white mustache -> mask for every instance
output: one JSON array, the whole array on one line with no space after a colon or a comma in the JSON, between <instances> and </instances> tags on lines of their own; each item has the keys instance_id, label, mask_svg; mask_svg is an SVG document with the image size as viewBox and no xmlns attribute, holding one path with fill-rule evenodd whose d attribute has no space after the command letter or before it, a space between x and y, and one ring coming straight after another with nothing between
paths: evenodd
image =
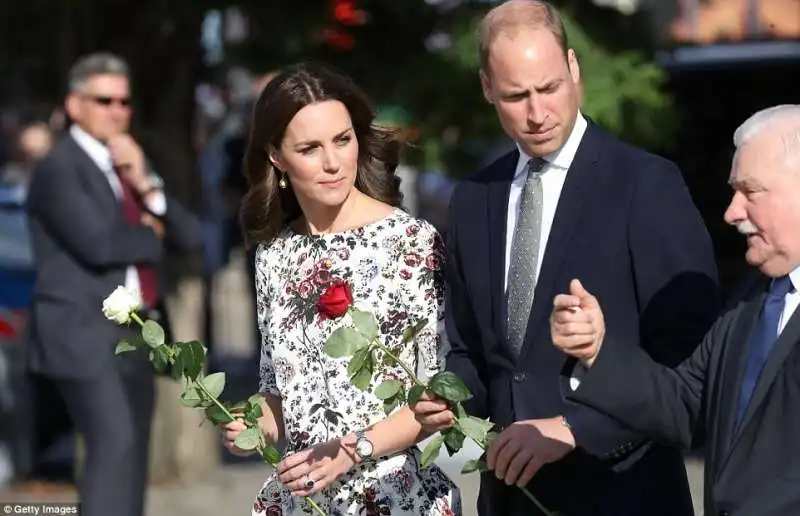
<instances>
[{"instance_id":1,"label":"white mustache","mask_svg":"<svg viewBox=\"0 0 800 516\"><path fill-rule=\"evenodd\" d=\"M746 221L741 222L736 225L738 232L744 235L749 235L754 234L758 232L758 228L749 220L744 220Z\"/></svg>"}]
</instances>

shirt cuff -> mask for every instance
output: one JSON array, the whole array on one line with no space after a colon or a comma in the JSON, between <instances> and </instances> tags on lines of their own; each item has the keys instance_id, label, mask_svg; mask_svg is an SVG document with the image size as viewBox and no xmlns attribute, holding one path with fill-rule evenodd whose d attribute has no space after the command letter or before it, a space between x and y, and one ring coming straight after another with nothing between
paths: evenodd
<instances>
[{"instance_id":1,"label":"shirt cuff","mask_svg":"<svg viewBox=\"0 0 800 516\"><path fill-rule=\"evenodd\" d=\"M569 379L569 386L571 391L577 390L587 370L585 366L580 362L576 362L571 375Z\"/></svg>"},{"instance_id":2,"label":"shirt cuff","mask_svg":"<svg viewBox=\"0 0 800 516\"><path fill-rule=\"evenodd\" d=\"M147 196L145 203L148 210L152 213L157 216L162 217L166 214L167 205L166 201L166 197L162 191L157 191Z\"/></svg>"}]
</instances>

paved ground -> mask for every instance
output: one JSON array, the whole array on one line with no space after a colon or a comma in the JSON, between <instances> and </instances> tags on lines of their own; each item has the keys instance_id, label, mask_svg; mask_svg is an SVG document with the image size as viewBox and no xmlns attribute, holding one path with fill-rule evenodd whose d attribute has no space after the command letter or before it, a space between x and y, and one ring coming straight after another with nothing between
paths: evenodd
<instances>
[{"instance_id":1,"label":"paved ground","mask_svg":"<svg viewBox=\"0 0 800 516\"><path fill-rule=\"evenodd\" d=\"M205 482L187 486L152 486L149 492L147 516L243 516L248 515L254 493L259 489L266 473L264 466L247 464L223 467ZM461 476L459 472L462 462L447 458L440 463L453 478L457 480L462 491L465 507L464 516L476 516L475 503L478 488L476 475ZM0 504L11 502L23 502L74 501L76 496L72 493L46 497L0 491ZM702 495L702 467L697 461L689 460L687 466L691 481L696 508L700 506ZM698 516L702 514L698 508Z\"/></svg>"}]
</instances>

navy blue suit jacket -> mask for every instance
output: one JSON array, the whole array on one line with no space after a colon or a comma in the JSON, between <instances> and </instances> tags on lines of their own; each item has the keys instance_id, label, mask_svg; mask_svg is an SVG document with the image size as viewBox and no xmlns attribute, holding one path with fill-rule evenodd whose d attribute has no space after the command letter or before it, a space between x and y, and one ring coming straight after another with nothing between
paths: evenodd
<instances>
[{"instance_id":1,"label":"navy blue suit jacket","mask_svg":"<svg viewBox=\"0 0 800 516\"><path fill-rule=\"evenodd\" d=\"M575 362L553 347L548 326L554 296L568 291L570 281L576 277L600 300L608 327L623 346L644 348L657 362L674 366L692 353L720 310L717 276L710 237L677 167L673 163L625 144L590 122L563 186L542 264L522 353L515 359L505 338L504 301L505 241L509 189L519 156L515 150L457 186L451 201L447 278L447 330L451 346L446 367L464 378L476 396L466 404L469 412L506 426L515 421L564 415L572 426L578 448L563 459L541 469L529 486L547 507L571 516L585 514L660 514L678 516L692 513L683 460L677 451L652 444L620 422L587 407L568 401L568 379ZM481 514L536 514L534 506L486 473L481 485Z\"/></svg>"}]
</instances>

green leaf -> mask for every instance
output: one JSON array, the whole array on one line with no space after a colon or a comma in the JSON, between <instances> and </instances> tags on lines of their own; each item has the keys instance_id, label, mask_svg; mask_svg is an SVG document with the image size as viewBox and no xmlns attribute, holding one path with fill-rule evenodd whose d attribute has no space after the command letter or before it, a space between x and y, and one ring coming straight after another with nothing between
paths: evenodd
<instances>
[{"instance_id":1,"label":"green leaf","mask_svg":"<svg viewBox=\"0 0 800 516\"><path fill-rule=\"evenodd\" d=\"M463 446L466 435L457 428L452 427L442 432L444 438L444 442L447 448L449 455L451 456L458 452Z\"/></svg>"},{"instance_id":2,"label":"green leaf","mask_svg":"<svg viewBox=\"0 0 800 516\"><path fill-rule=\"evenodd\" d=\"M215 424L222 424L227 423L233 421L218 405L214 404L205 409L205 417Z\"/></svg>"},{"instance_id":3,"label":"green leaf","mask_svg":"<svg viewBox=\"0 0 800 516\"><path fill-rule=\"evenodd\" d=\"M362 335L366 337L367 340L371 341L379 336L379 328L376 319L372 313L359 310L354 308L349 310L355 326Z\"/></svg>"},{"instance_id":4,"label":"green leaf","mask_svg":"<svg viewBox=\"0 0 800 516\"><path fill-rule=\"evenodd\" d=\"M475 472L483 472L488 471L488 469L485 458L483 456L480 458L467 461L462 468L461 473L463 474L467 474Z\"/></svg>"},{"instance_id":5,"label":"green leaf","mask_svg":"<svg viewBox=\"0 0 800 516\"><path fill-rule=\"evenodd\" d=\"M117 345L115 350L115 354L120 354L122 353L134 351L138 349L135 344L127 340L121 340Z\"/></svg>"},{"instance_id":6,"label":"green leaf","mask_svg":"<svg viewBox=\"0 0 800 516\"><path fill-rule=\"evenodd\" d=\"M355 352L348 364L348 377L352 379L365 365L368 359L371 361L370 351L370 347L365 347Z\"/></svg>"},{"instance_id":7,"label":"green leaf","mask_svg":"<svg viewBox=\"0 0 800 516\"><path fill-rule=\"evenodd\" d=\"M456 403L455 412L456 418L458 419L462 419L468 417L468 415L465 410L462 404L460 403Z\"/></svg>"},{"instance_id":8,"label":"green leaf","mask_svg":"<svg viewBox=\"0 0 800 516\"><path fill-rule=\"evenodd\" d=\"M486 439L488 433L494 426L493 422L472 416L466 416L468 417L458 419L457 424L461 431L472 439L482 444Z\"/></svg>"},{"instance_id":9,"label":"green leaf","mask_svg":"<svg viewBox=\"0 0 800 516\"><path fill-rule=\"evenodd\" d=\"M461 379L453 373L449 371L441 371L432 377L429 383L429 389L440 397L448 401L458 403L472 398L472 394Z\"/></svg>"},{"instance_id":10,"label":"green leaf","mask_svg":"<svg viewBox=\"0 0 800 516\"><path fill-rule=\"evenodd\" d=\"M499 433L495 431L491 431L487 433L485 441L485 445L488 447L489 444L499 436Z\"/></svg>"},{"instance_id":11,"label":"green leaf","mask_svg":"<svg viewBox=\"0 0 800 516\"><path fill-rule=\"evenodd\" d=\"M146 320L142 329L142 335L145 342L152 348L157 348L165 343L165 333L163 329L159 324L152 320Z\"/></svg>"},{"instance_id":12,"label":"green leaf","mask_svg":"<svg viewBox=\"0 0 800 516\"><path fill-rule=\"evenodd\" d=\"M444 442L444 436L440 434L440 435L434 438L427 444L422 452L421 463L423 469L433 464L438 457L440 449Z\"/></svg>"},{"instance_id":13,"label":"green leaf","mask_svg":"<svg viewBox=\"0 0 800 516\"><path fill-rule=\"evenodd\" d=\"M151 362L155 370L159 373L164 373L169 366L169 358L167 355L166 346L162 345L150 350L149 357Z\"/></svg>"},{"instance_id":14,"label":"green leaf","mask_svg":"<svg viewBox=\"0 0 800 516\"><path fill-rule=\"evenodd\" d=\"M402 387L402 382L399 380L387 380L378 385L374 392L374 393L377 398L383 400L388 400L396 396Z\"/></svg>"},{"instance_id":15,"label":"green leaf","mask_svg":"<svg viewBox=\"0 0 800 516\"><path fill-rule=\"evenodd\" d=\"M225 373L221 372L217 372L205 377L201 379L202 384L210 396L217 399L223 392L225 385Z\"/></svg>"},{"instance_id":16,"label":"green leaf","mask_svg":"<svg viewBox=\"0 0 800 516\"><path fill-rule=\"evenodd\" d=\"M182 393L180 397L180 401L182 405L186 407L193 408L200 406L202 399L200 393L196 389L190 388Z\"/></svg>"},{"instance_id":17,"label":"green leaf","mask_svg":"<svg viewBox=\"0 0 800 516\"><path fill-rule=\"evenodd\" d=\"M255 427L250 427L241 432L234 441L235 446L242 450L254 450L258 448L261 443L261 439L260 430Z\"/></svg>"},{"instance_id":18,"label":"green leaf","mask_svg":"<svg viewBox=\"0 0 800 516\"><path fill-rule=\"evenodd\" d=\"M372 368L370 363L369 365L362 368L351 380L352 385L359 389L359 390L366 391L368 390L371 382L372 376Z\"/></svg>"},{"instance_id":19,"label":"green leaf","mask_svg":"<svg viewBox=\"0 0 800 516\"><path fill-rule=\"evenodd\" d=\"M205 358L206 350L202 343L195 341L181 342L176 344L177 354L174 369L178 370L180 374L187 376L190 380L195 380L202 370L205 363Z\"/></svg>"},{"instance_id":20,"label":"green leaf","mask_svg":"<svg viewBox=\"0 0 800 516\"><path fill-rule=\"evenodd\" d=\"M403 333L403 343L405 344L410 342L424 329L428 322L427 319L420 319L411 326L405 329Z\"/></svg>"},{"instance_id":21,"label":"green leaf","mask_svg":"<svg viewBox=\"0 0 800 516\"><path fill-rule=\"evenodd\" d=\"M250 422L257 424L259 418L263 415L261 405L248 402L247 407L245 411L245 419Z\"/></svg>"},{"instance_id":22,"label":"green leaf","mask_svg":"<svg viewBox=\"0 0 800 516\"><path fill-rule=\"evenodd\" d=\"M280 459L280 455L278 451L275 447L270 445L263 448L262 453L262 458L268 463L275 466L279 463Z\"/></svg>"},{"instance_id":23,"label":"green leaf","mask_svg":"<svg viewBox=\"0 0 800 516\"><path fill-rule=\"evenodd\" d=\"M409 390L408 397L407 401L410 407L416 404L421 396L425 391L424 387L420 385L415 385Z\"/></svg>"},{"instance_id":24,"label":"green leaf","mask_svg":"<svg viewBox=\"0 0 800 516\"><path fill-rule=\"evenodd\" d=\"M369 342L364 336L353 328L345 327L341 327L334 331L328 339L324 347L325 353L334 358L350 357L358 350L368 346Z\"/></svg>"},{"instance_id":25,"label":"green leaf","mask_svg":"<svg viewBox=\"0 0 800 516\"><path fill-rule=\"evenodd\" d=\"M401 400L399 395L396 395L388 399L384 400L383 407L384 412L387 416L400 404Z\"/></svg>"}]
</instances>

